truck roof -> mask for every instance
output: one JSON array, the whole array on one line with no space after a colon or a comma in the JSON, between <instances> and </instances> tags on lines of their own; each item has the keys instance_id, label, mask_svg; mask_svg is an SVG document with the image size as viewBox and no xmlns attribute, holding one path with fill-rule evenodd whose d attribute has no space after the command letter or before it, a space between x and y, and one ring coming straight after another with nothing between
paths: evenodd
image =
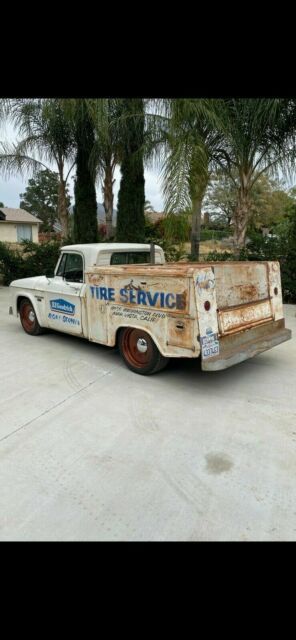
<instances>
[{"instance_id":1,"label":"truck roof","mask_svg":"<svg viewBox=\"0 0 296 640\"><path fill-rule=\"evenodd\" d=\"M67 250L68 251L82 251L86 259L87 264L92 265L96 265L97 256L99 251L109 251L114 250L121 251L125 251L136 250L134 251L150 250L150 244L132 243L91 243L89 244L76 244L64 246L61 249L61 251ZM155 245L155 249L158 249L162 251L161 247L159 245Z\"/></svg>"}]
</instances>

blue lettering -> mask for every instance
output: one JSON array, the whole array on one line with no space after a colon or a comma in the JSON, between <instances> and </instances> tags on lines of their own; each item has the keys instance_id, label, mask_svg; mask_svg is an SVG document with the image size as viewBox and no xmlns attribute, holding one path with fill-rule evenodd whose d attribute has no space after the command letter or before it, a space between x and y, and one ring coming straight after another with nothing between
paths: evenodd
<instances>
[{"instance_id":1,"label":"blue lettering","mask_svg":"<svg viewBox=\"0 0 296 640\"><path fill-rule=\"evenodd\" d=\"M135 303L136 301L136 297L135 292L131 289L129 292L129 302L131 303Z\"/></svg>"},{"instance_id":2,"label":"blue lettering","mask_svg":"<svg viewBox=\"0 0 296 640\"><path fill-rule=\"evenodd\" d=\"M161 292L160 295L160 306L162 309L165 305L165 296L164 292Z\"/></svg>"},{"instance_id":3,"label":"blue lettering","mask_svg":"<svg viewBox=\"0 0 296 640\"><path fill-rule=\"evenodd\" d=\"M147 296L149 303L150 306L155 306L158 298L159 294L158 292L154 293L153 298L150 292L148 290L147 295Z\"/></svg>"},{"instance_id":4,"label":"blue lettering","mask_svg":"<svg viewBox=\"0 0 296 640\"><path fill-rule=\"evenodd\" d=\"M108 297L109 301L115 301L115 292L114 288L108 288Z\"/></svg>"},{"instance_id":5,"label":"blue lettering","mask_svg":"<svg viewBox=\"0 0 296 640\"><path fill-rule=\"evenodd\" d=\"M120 296L121 302L126 303L127 303L128 299L128 295L127 290L123 288L123 289L120 290Z\"/></svg>"},{"instance_id":6,"label":"blue lettering","mask_svg":"<svg viewBox=\"0 0 296 640\"><path fill-rule=\"evenodd\" d=\"M95 288L94 286L90 286L91 294L92 298L94 298Z\"/></svg>"},{"instance_id":7,"label":"blue lettering","mask_svg":"<svg viewBox=\"0 0 296 640\"><path fill-rule=\"evenodd\" d=\"M185 294L176 294L176 308L180 310L184 310L186 306Z\"/></svg>"},{"instance_id":8,"label":"blue lettering","mask_svg":"<svg viewBox=\"0 0 296 640\"><path fill-rule=\"evenodd\" d=\"M104 287L100 287L100 297L102 300L106 300L108 299L107 296L107 289Z\"/></svg>"},{"instance_id":9,"label":"blue lettering","mask_svg":"<svg viewBox=\"0 0 296 640\"><path fill-rule=\"evenodd\" d=\"M146 292L144 291L139 291L138 294L138 304L140 304L147 305L146 298Z\"/></svg>"},{"instance_id":10,"label":"blue lettering","mask_svg":"<svg viewBox=\"0 0 296 640\"><path fill-rule=\"evenodd\" d=\"M173 298L174 300L175 295L171 293L168 293L165 298L166 306L171 309L174 308L175 308L176 304L175 302L169 303L169 298Z\"/></svg>"}]
</instances>

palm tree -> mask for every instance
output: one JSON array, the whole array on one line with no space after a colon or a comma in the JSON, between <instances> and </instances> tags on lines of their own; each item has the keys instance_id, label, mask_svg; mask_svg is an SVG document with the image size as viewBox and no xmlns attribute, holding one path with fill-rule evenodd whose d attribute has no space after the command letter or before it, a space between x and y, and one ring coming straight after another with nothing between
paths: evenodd
<instances>
[{"instance_id":1,"label":"palm tree","mask_svg":"<svg viewBox=\"0 0 296 640\"><path fill-rule=\"evenodd\" d=\"M219 129L223 137L223 143L217 160L219 165L230 177L236 189L237 201L233 216L234 230L234 246L238 252L245 244L247 228L252 214L252 207L251 194L255 184L262 174L271 171L275 173L280 166L284 171L295 153L295 100L273 99L225 99L213 101L212 108L216 115Z\"/></svg>"},{"instance_id":2,"label":"palm tree","mask_svg":"<svg viewBox=\"0 0 296 640\"><path fill-rule=\"evenodd\" d=\"M118 119L119 99L97 99L87 101L89 113L94 125L94 132L95 136L93 148L90 155L90 167L94 170L102 185L103 203L106 219L106 235L107 239L111 237L113 228L112 225L114 198L113 186L115 182L114 173L116 166L120 164L121 138L118 123Z\"/></svg>"},{"instance_id":3,"label":"palm tree","mask_svg":"<svg viewBox=\"0 0 296 640\"><path fill-rule=\"evenodd\" d=\"M155 211L153 206L149 200L145 200L144 206L144 210L145 214L147 212L153 212Z\"/></svg>"},{"instance_id":4,"label":"palm tree","mask_svg":"<svg viewBox=\"0 0 296 640\"><path fill-rule=\"evenodd\" d=\"M161 125L163 129L163 144L159 137L159 143L162 155L162 177L166 212L175 213L181 210L190 210L192 215L191 246L191 255L193 259L198 259L199 253L201 218L202 204L210 178L211 172L217 164L223 137L216 124L217 118L208 101L203 99L175 99L164 105L164 114L167 119L167 123Z\"/></svg>"},{"instance_id":5,"label":"palm tree","mask_svg":"<svg viewBox=\"0 0 296 640\"><path fill-rule=\"evenodd\" d=\"M14 99L2 101L2 108L7 118L11 120L18 130L21 140L15 144L1 143L0 162L0 168L7 176L17 173L23 174L29 172L36 173L41 167L52 170L51 164L56 164L59 176L58 199L58 217L62 227L61 235L65 239L68 235L69 212L67 206L67 183L75 162L75 142L73 128L65 113L62 100L58 99ZM70 168L66 171L66 163L70 163Z\"/></svg>"}]
</instances>

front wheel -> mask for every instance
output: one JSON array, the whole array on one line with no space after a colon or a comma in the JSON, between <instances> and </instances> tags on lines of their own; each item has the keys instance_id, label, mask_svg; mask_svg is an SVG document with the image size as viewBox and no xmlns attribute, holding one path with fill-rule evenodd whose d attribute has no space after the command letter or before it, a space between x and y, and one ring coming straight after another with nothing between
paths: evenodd
<instances>
[{"instance_id":1,"label":"front wheel","mask_svg":"<svg viewBox=\"0 0 296 640\"><path fill-rule=\"evenodd\" d=\"M142 330L134 328L126 328L121 330L119 337L119 349L122 357L129 369L142 375L149 375L161 370L167 365L169 359L163 356L159 351L149 334Z\"/></svg>"},{"instance_id":2,"label":"front wheel","mask_svg":"<svg viewBox=\"0 0 296 640\"><path fill-rule=\"evenodd\" d=\"M32 304L28 299L21 300L20 309L20 318L23 329L30 335L37 335L41 334L45 331L39 324L37 318L36 313Z\"/></svg>"}]
</instances>

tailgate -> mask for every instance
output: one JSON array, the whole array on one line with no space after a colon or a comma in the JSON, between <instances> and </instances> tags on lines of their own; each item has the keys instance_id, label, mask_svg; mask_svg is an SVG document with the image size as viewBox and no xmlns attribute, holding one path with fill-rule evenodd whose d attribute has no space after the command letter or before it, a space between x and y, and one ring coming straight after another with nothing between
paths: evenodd
<instances>
[{"instance_id":1,"label":"tailgate","mask_svg":"<svg viewBox=\"0 0 296 640\"><path fill-rule=\"evenodd\" d=\"M275 276L274 270L270 266L278 263L256 262L238 262L234 263L221 263L214 267L216 287L217 310L219 335L223 336L269 322L276 319L272 302L274 291L270 289L272 285L277 284L277 294L281 300L280 279L276 278L276 283L273 282L274 278L270 278L270 271Z\"/></svg>"}]
</instances>

